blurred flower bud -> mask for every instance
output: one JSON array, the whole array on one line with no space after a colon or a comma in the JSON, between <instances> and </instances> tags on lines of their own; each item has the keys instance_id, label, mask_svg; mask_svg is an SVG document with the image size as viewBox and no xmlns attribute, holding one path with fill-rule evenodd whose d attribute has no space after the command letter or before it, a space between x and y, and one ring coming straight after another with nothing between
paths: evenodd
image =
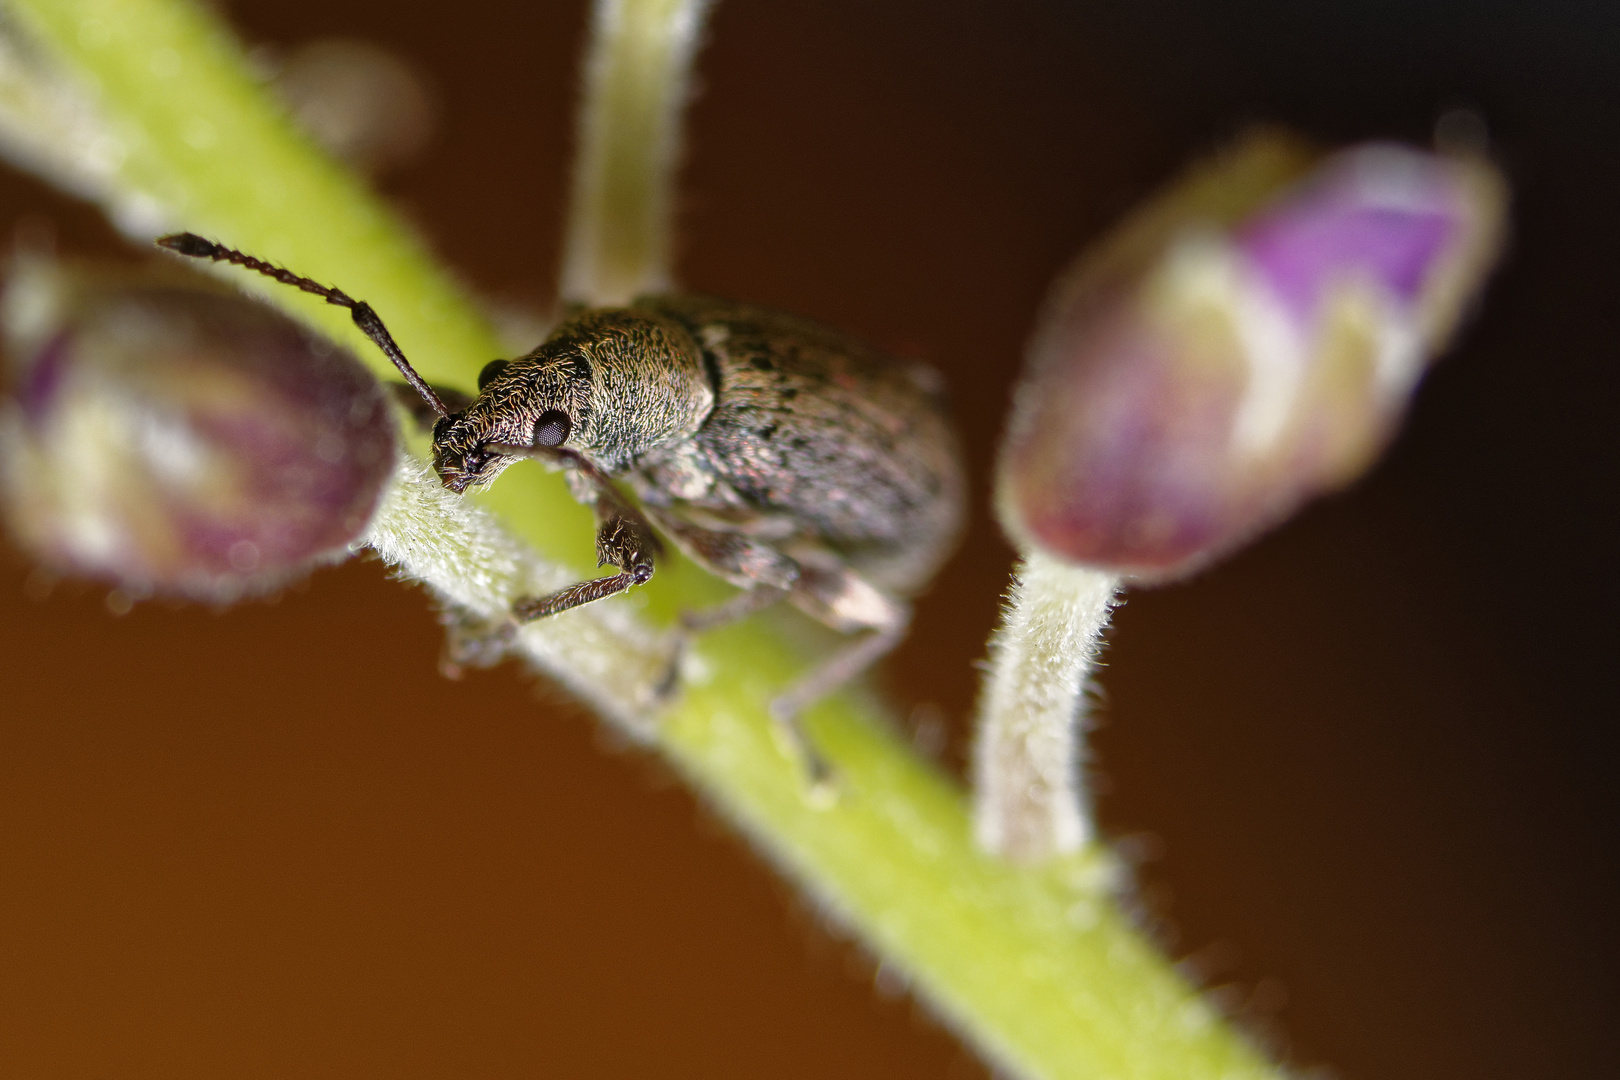
<instances>
[{"instance_id":1,"label":"blurred flower bud","mask_svg":"<svg viewBox=\"0 0 1620 1080\"><path fill-rule=\"evenodd\" d=\"M330 153L367 173L381 173L410 162L429 144L437 119L438 105L432 92L407 61L374 43L331 37L307 43L289 54L275 75L275 86L297 122Z\"/></svg>"},{"instance_id":2,"label":"blurred flower bud","mask_svg":"<svg viewBox=\"0 0 1620 1080\"><path fill-rule=\"evenodd\" d=\"M1179 575L1227 552L1315 495L1346 484L1366 468L1388 441L1428 360L1442 348L1497 256L1506 192L1498 173L1478 158L1448 157L1387 144L1361 145L1321 159L1273 134L1262 134L1183 181L1139 213L1060 282L1037 333L999 465L998 508L1005 527L1023 544L1074 562L1148 579Z\"/></svg>"},{"instance_id":3,"label":"blurred flower bud","mask_svg":"<svg viewBox=\"0 0 1620 1080\"><path fill-rule=\"evenodd\" d=\"M341 558L369 521L396 460L393 421L379 382L355 358L264 305L199 278L77 270L26 260L11 274L2 315L11 386L0 421L4 505L13 534L24 547L53 569L113 580L134 596L155 592L221 602L283 584L315 565Z\"/></svg>"}]
</instances>

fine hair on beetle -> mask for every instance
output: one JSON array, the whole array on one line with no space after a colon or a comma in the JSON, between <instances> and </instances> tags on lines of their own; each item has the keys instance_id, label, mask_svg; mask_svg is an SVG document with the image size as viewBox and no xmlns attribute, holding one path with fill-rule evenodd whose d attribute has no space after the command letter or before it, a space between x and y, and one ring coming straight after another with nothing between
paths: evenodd
<instances>
[{"instance_id":1,"label":"fine hair on beetle","mask_svg":"<svg viewBox=\"0 0 1620 1080\"><path fill-rule=\"evenodd\" d=\"M371 306L340 291L188 232L159 238L157 244L181 255L242 266L348 309L356 325L390 359L433 416L432 463L444 486L459 493L488 483L520 458L537 458L563 470L574 497L596 513L598 562L614 573L513 604L516 623L544 617L623 592L652 578L664 539L742 592L716 607L681 615L666 690L673 689L685 639L785 600L840 633L859 635L775 699L770 711L815 775L827 772L797 723L802 710L863 671L902 640L910 618L909 598L925 586L955 543L962 527L964 483L959 447L931 369L891 359L828 327L791 315L705 296L674 294L639 297L626 307L587 309L569 318L529 354L485 365L474 397L430 385L418 375Z\"/></svg>"}]
</instances>

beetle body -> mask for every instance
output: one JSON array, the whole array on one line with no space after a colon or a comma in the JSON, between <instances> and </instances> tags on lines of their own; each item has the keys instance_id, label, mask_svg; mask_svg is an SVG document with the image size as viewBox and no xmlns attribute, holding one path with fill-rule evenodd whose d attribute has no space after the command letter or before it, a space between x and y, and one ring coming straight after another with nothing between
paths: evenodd
<instances>
[{"instance_id":1,"label":"beetle body","mask_svg":"<svg viewBox=\"0 0 1620 1080\"><path fill-rule=\"evenodd\" d=\"M924 586L958 538L963 512L963 475L959 451L931 370L895 361L813 321L727 301L691 295L650 296L623 308L590 309L572 316L526 356L485 366L475 399L439 390L422 381L371 307L331 288L190 233L157 241L178 254L240 265L344 307L434 413L433 459L442 483L458 493L490 482L520 457L537 457L565 470L574 496L596 510L598 560L618 572L513 605L513 617L522 622L609 597L652 578L662 533L697 563L744 590L719 608L683 615L671 681L685 637L785 599L837 631L864 634L773 702L772 713L816 768L819 760L795 724L800 710L857 674L898 643L910 619L906 598Z\"/></svg>"},{"instance_id":2,"label":"beetle body","mask_svg":"<svg viewBox=\"0 0 1620 1080\"><path fill-rule=\"evenodd\" d=\"M556 446L625 481L643 505L700 528L748 537L814 561L837 559L878 587L907 596L927 582L955 541L962 515L962 475L956 443L930 369L896 362L820 324L780 313L707 297L674 295L643 298L629 308L590 310L567 321L540 347L500 369L459 417L440 423L435 433L435 466L452 489L489 481L516 458L498 454L479 459L483 447L529 443L542 418L559 411L568 418L568 435ZM746 576L720 569L721 575L747 586Z\"/></svg>"}]
</instances>

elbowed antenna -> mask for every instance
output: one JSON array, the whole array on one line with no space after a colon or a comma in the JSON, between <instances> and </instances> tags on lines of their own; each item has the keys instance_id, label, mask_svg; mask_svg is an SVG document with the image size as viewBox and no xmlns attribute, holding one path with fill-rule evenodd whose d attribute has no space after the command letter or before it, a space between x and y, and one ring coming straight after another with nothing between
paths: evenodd
<instances>
[{"instance_id":1,"label":"elbowed antenna","mask_svg":"<svg viewBox=\"0 0 1620 1080\"><path fill-rule=\"evenodd\" d=\"M395 365L406 380L441 418L449 418L450 411L433 388L418 375L372 308L365 302L355 300L340 290L320 285L312 280L188 232L162 236L155 241L157 245L188 257L226 262L244 267L323 298L330 304L350 310L354 322L384 353Z\"/></svg>"}]
</instances>

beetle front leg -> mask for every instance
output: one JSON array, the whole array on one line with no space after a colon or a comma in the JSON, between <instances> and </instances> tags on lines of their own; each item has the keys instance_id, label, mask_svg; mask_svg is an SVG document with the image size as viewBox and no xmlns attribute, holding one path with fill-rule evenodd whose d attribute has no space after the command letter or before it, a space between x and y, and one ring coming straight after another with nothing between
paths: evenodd
<instances>
[{"instance_id":1,"label":"beetle front leg","mask_svg":"<svg viewBox=\"0 0 1620 1080\"><path fill-rule=\"evenodd\" d=\"M599 566L612 565L620 571L615 575L585 581L546 596L520 599L513 604L512 614L520 622L527 622L612 596L649 581L654 576L656 555L660 553L660 545L649 523L637 509L621 497L606 480L586 473L585 478L594 488L596 496L594 505L599 521L596 543Z\"/></svg>"},{"instance_id":2,"label":"beetle front leg","mask_svg":"<svg viewBox=\"0 0 1620 1080\"><path fill-rule=\"evenodd\" d=\"M544 597L522 599L513 604L512 614L520 622L526 622L552 615L624 592L634 585L643 584L653 576L653 565L649 562L630 571L579 583Z\"/></svg>"}]
</instances>

